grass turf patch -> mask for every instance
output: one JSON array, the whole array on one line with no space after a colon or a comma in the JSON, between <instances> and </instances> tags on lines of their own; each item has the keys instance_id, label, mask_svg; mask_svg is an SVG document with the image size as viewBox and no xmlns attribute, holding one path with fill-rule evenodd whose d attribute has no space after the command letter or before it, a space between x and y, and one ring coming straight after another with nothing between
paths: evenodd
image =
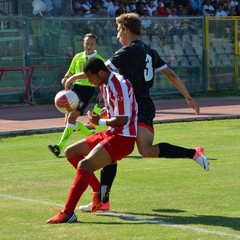
<instances>
[{"instance_id":1,"label":"grass turf patch","mask_svg":"<svg viewBox=\"0 0 240 240\"><path fill-rule=\"evenodd\" d=\"M154 143L165 142L189 148L197 146L204 146L206 155L210 158L210 171L206 172L197 164L189 159L179 159L141 158L136 148L132 154L119 162L117 176L114 182L111 194L111 213L82 213L76 210L79 221L73 224L46 225L45 221L56 213L50 207L62 209L75 174L75 170L70 165L63 156L56 158L47 150L47 145L57 143L62 133L44 134L0 139L0 174L0 200L1 204L0 221L5 224L0 230L1 239L64 239L68 238L79 239L131 239L135 240L176 239L204 239L208 240L235 239L240 239L239 180L239 173L240 163L239 159L240 149L239 142L240 124L239 120L223 120L219 121L210 121L185 123L155 124L155 138ZM89 203L91 199L91 191L89 187L82 197L78 205ZM75 132L69 140L69 144L83 137L79 132Z\"/></svg>"}]
</instances>

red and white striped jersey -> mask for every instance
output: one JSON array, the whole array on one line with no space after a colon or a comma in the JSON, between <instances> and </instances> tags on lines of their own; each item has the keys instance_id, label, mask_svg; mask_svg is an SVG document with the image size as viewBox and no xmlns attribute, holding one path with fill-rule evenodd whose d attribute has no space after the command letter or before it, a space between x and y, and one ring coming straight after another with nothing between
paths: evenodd
<instances>
[{"instance_id":1,"label":"red and white striped jersey","mask_svg":"<svg viewBox=\"0 0 240 240\"><path fill-rule=\"evenodd\" d=\"M138 108L133 88L130 82L121 75L117 73L111 72L108 81L107 85L104 84L100 86L100 90L102 94L105 106L108 112L109 118L119 116L128 116L128 122L124 126L114 127L109 127L110 131L126 137L136 137L137 133L137 118Z\"/></svg>"}]
</instances>

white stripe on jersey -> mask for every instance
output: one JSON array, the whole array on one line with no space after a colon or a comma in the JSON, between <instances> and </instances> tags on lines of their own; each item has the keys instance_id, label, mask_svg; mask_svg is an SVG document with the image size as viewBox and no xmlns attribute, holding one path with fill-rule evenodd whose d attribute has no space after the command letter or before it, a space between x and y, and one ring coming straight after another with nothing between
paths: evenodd
<instances>
[{"instance_id":1,"label":"white stripe on jersey","mask_svg":"<svg viewBox=\"0 0 240 240\"><path fill-rule=\"evenodd\" d=\"M159 68L157 68L155 69L155 73L156 73L168 67L168 66L169 65L165 64Z\"/></svg>"},{"instance_id":2,"label":"white stripe on jersey","mask_svg":"<svg viewBox=\"0 0 240 240\"><path fill-rule=\"evenodd\" d=\"M109 65L111 69L115 72L119 71L118 70L111 62L109 58L105 63L106 67L107 66Z\"/></svg>"},{"instance_id":3,"label":"white stripe on jersey","mask_svg":"<svg viewBox=\"0 0 240 240\"><path fill-rule=\"evenodd\" d=\"M109 118L119 116L128 116L128 121L126 125L119 127L111 127L111 131L123 136L136 137L137 131L137 113L138 109L133 88L130 82L124 79L123 76L117 73L111 72L108 81L108 85L101 85L100 88L107 111L108 109Z\"/></svg>"}]
</instances>

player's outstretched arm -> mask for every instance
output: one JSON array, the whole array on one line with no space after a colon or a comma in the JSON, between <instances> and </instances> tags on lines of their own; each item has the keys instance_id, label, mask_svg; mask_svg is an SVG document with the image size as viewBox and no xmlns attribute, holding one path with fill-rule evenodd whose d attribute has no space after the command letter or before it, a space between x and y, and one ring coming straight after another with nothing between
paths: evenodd
<instances>
[{"instance_id":1,"label":"player's outstretched arm","mask_svg":"<svg viewBox=\"0 0 240 240\"><path fill-rule=\"evenodd\" d=\"M199 114L200 110L200 109L197 103L193 99L190 95L188 91L183 83L180 78L176 75L174 71L173 71L168 67L162 70L161 71L175 87L179 90L186 100L188 104L193 110L195 114Z\"/></svg>"}]
</instances>

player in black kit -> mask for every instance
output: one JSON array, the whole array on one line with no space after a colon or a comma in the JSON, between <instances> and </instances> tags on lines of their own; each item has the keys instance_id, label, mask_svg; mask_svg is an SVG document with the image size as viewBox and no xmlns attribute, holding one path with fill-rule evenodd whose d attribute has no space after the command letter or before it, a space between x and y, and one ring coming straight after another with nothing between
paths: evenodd
<instances>
[{"instance_id":1,"label":"player in black kit","mask_svg":"<svg viewBox=\"0 0 240 240\"><path fill-rule=\"evenodd\" d=\"M117 38L123 47L119 50L105 63L109 69L116 71L128 78L133 85L138 105L138 128L137 141L136 141L139 153L145 157L172 158L188 158L193 160L199 164L204 170L208 171L208 160L204 153L204 149L201 147L195 147L194 149L190 149L169 144L170 143L160 143L153 145L154 133L153 124L153 120L155 116L155 107L148 90L153 86L154 77L155 73L160 72L165 75L170 82L178 89L186 100L187 104L192 108L195 114L198 114L200 110L198 105L191 96L180 79L167 65L160 57L157 52L157 51L150 48L140 40L141 30L141 20L138 14L134 13L125 13L116 18L117 28ZM104 168L101 172L101 182L103 189L101 197L104 198L103 204L109 204L109 192L116 174L117 169L117 165L111 165ZM79 207L83 211L91 211L92 203ZM107 197L102 196L106 192Z\"/></svg>"}]
</instances>

